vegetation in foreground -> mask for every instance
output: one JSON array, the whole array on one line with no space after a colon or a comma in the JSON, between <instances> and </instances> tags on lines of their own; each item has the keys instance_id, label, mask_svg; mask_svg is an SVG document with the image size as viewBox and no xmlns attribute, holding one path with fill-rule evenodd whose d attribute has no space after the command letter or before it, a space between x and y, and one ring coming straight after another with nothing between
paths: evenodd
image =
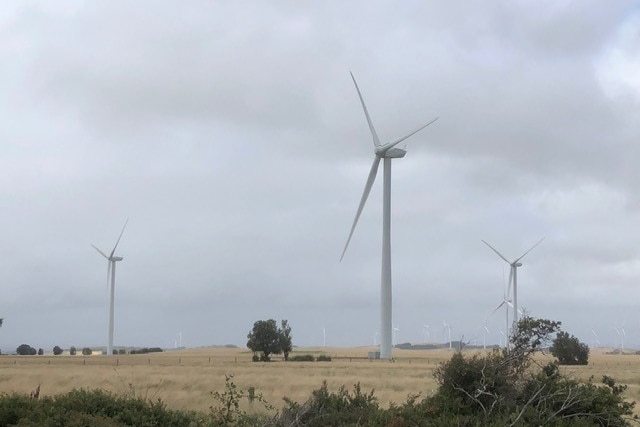
<instances>
[{"instance_id":1,"label":"vegetation in foreground","mask_svg":"<svg viewBox=\"0 0 640 427\"><path fill-rule=\"evenodd\" d=\"M0 396L0 425L17 426L264 426L523 426L535 425L556 426L625 426L633 423L633 403L625 401L622 394L626 387L617 385L612 378L605 376L600 385L590 381L583 383L561 374L556 363L537 365L532 356L550 343L552 335L559 331L559 322L524 317L512 337L510 350L496 350L486 355L455 353L450 360L441 364L434 373L439 386L434 394L425 397L410 395L404 403L381 409L373 390L366 392L357 384L350 390L344 387L333 393L323 383L303 404L284 397L284 407L278 410L266 402L254 388L243 390L237 388L232 377L228 375L224 391L211 393L213 403L208 413L170 410L160 401L151 401L133 396L120 396L99 390L76 390L59 396L39 398L36 391L30 396L7 394ZM240 404L245 398L263 413L258 415L240 410Z\"/></svg>"}]
</instances>

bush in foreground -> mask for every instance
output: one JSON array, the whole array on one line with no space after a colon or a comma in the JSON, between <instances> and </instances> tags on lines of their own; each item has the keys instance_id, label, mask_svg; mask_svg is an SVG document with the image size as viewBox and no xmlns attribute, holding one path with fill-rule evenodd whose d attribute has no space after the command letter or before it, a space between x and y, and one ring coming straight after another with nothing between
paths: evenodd
<instances>
[{"instance_id":1,"label":"bush in foreground","mask_svg":"<svg viewBox=\"0 0 640 427\"><path fill-rule=\"evenodd\" d=\"M121 397L101 390L75 390L68 393L54 397L46 397L34 398L26 395L6 394L0 396L0 425L7 426L13 425L28 426L94 426L99 427L126 426L187 426L198 420L194 412L175 411L168 409L161 401L151 402L138 398Z\"/></svg>"}]
</instances>

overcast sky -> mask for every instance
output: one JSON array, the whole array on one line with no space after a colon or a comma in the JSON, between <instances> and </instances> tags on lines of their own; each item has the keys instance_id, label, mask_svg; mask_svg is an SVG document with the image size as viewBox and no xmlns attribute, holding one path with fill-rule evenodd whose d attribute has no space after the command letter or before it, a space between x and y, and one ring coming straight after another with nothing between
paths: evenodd
<instances>
[{"instance_id":1,"label":"overcast sky","mask_svg":"<svg viewBox=\"0 0 640 427\"><path fill-rule=\"evenodd\" d=\"M180 3L164 1L4 2L0 5L0 190L1 252L0 348L7 353L23 343L42 348L107 345L107 262L90 244L110 252L127 217L129 222L116 253L125 259L117 265L115 345L173 347L180 332L183 345L244 344L256 319L289 319L296 346L322 345L341 346L369 345L379 331L382 192L379 175L343 262L339 261L373 158L373 143L349 71L355 74L380 138L388 142L437 116L441 119L407 141L407 157L393 162L392 197L393 318L398 342L422 342L429 324L429 341L443 342L443 320L450 324L453 338L482 342L482 324L487 319L487 342L498 342L505 312L490 313L502 301L508 265L480 241L484 238L508 258L517 258L544 235L547 239L525 257L519 270L518 303L533 316L563 321L564 329L591 345L595 332L603 345L620 345L614 326L626 328L625 347L640 347L640 7L636 1L513 1L393 2L203 1Z\"/></svg>"}]
</instances>

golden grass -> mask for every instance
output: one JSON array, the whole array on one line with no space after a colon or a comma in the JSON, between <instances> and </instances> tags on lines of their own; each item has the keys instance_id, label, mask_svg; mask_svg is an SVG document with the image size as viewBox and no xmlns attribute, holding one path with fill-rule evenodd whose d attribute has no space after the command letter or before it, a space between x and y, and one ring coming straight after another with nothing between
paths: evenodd
<instances>
[{"instance_id":1,"label":"golden grass","mask_svg":"<svg viewBox=\"0 0 640 427\"><path fill-rule=\"evenodd\" d=\"M437 387L432 375L434 368L441 362L448 359L452 353L446 350L394 350L395 362L365 359L370 348L363 347L354 349L334 349L316 348L296 349L293 354L328 354L334 359L330 362L287 362L255 363L251 361L252 353L245 349L207 348L175 351L145 355L95 356L0 356L0 392L29 393L41 384L41 395L53 395L66 392L74 388L99 388L121 394L135 395L150 399L162 399L169 407L177 409L206 410L216 403L209 394L213 391L224 391L225 375L232 374L235 385L245 390L252 386L277 408L282 406L282 397L286 396L301 403L326 380L330 390L337 390L343 385L350 389L359 382L364 392L375 389L375 395L384 407L392 402L403 403L410 394L431 394ZM611 355L595 350L592 354L588 366L562 368L566 373L585 381L593 375L595 382L599 382L604 374L614 377L618 382L630 386L625 394L629 399L640 401L640 355ZM550 356L540 356L540 361L551 360ZM248 402L243 402L244 409L250 410Z\"/></svg>"}]
</instances>

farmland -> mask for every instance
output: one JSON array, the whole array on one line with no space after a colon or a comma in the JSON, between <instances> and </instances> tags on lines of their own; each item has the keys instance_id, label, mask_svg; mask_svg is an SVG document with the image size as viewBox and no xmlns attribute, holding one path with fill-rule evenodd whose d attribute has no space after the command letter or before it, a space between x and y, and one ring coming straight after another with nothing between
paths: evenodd
<instances>
[{"instance_id":1,"label":"farmland","mask_svg":"<svg viewBox=\"0 0 640 427\"><path fill-rule=\"evenodd\" d=\"M224 390L225 375L233 375L233 381L240 389L247 390L252 387L277 408L283 406L282 397L286 396L301 403L326 380L330 390L336 390L343 385L349 388L359 382L364 391L375 390L375 395L384 407L392 402L403 403L410 394L429 394L436 390L436 384L432 376L435 366L450 357L451 352L444 350L394 350L395 361L370 361L365 357L372 348L298 348L292 354L330 355L331 362L285 362L277 360L267 363L251 361L252 353L246 349L206 348L179 350L144 355L94 356L0 356L0 392L30 393L39 386L41 395L53 395L63 393L75 388L98 388L120 394L164 401L171 408L207 411L215 403L210 392ZM640 401L640 356L607 354L603 349L593 350L588 366L562 368L569 374L585 381L592 377L596 383L606 374L629 386L625 394L628 399ZM550 356L540 355L536 358L541 362L552 360ZM250 404L243 400L244 409L251 411Z\"/></svg>"}]
</instances>

